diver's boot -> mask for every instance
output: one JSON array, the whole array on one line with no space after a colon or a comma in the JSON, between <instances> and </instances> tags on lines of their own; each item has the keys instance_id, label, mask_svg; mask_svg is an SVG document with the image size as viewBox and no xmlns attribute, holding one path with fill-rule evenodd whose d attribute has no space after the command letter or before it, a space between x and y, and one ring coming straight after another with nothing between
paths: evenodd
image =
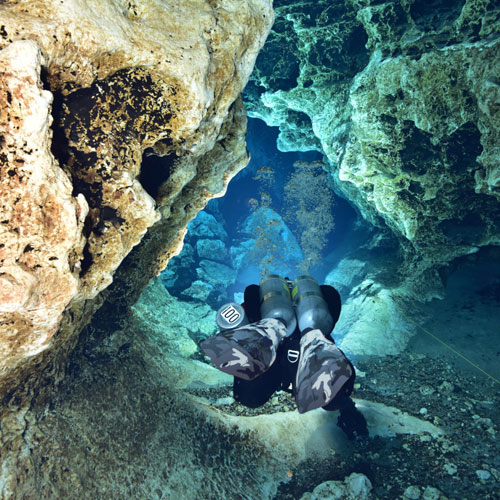
<instances>
[{"instance_id":1,"label":"diver's boot","mask_svg":"<svg viewBox=\"0 0 500 500\"><path fill-rule=\"evenodd\" d=\"M240 327L235 329L224 331L201 342L200 347L210 358L215 367L228 374L247 380L252 380L268 370L275 360L278 346L287 333L287 328L282 320L272 318L265 318L257 322Z\"/></svg>"},{"instance_id":2,"label":"diver's boot","mask_svg":"<svg viewBox=\"0 0 500 500\"><path fill-rule=\"evenodd\" d=\"M337 421L337 425L344 431L348 438L348 439L353 441L360 446L366 446L369 441L369 436L366 419L360 411L356 407L354 401L348 397L344 399L339 407L340 414Z\"/></svg>"},{"instance_id":3,"label":"diver's boot","mask_svg":"<svg viewBox=\"0 0 500 500\"><path fill-rule=\"evenodd\" d=\"M346 388L346 384L350 384L352 389L353 376L355 376L354 369L341 350L337 348L333 342L327 340L319 329L314 329L304 332L300 342L300 355L296 378L295 400L300 414L329 404L340 391Z\"/></svg>"}]
</instances>

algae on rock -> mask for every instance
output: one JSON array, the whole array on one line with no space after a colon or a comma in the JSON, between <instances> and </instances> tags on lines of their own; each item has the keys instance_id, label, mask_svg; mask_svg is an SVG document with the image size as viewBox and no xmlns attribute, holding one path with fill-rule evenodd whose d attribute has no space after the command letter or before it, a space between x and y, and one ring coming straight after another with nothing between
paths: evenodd
<instances>
[{"instance_id":1,"label":"algae on rock","mask_svg":"<svg viewBox=\"0 0 500 500\"><path fill-rule=\"evenodd\" d=\"M240 96L274 19L270 0L207 2L203 1L146 0L140 3L105 0L51 2L46 0L28 2L0 2L0 81L1 173L2 238L0 253L0 353L2 365L0 373L1 429L0 497L7 498L29 498L41 491L41 496L67 497L73 487L85 494L90 471L80 477L78 464L70 471L59 467L50 479L49 466L36 450L40 431L32 407L55 399L54 389L66 375L69 388L75 372L68 368L68 357L79 341L77 352L86 362L108 359L110 353L85 356L97 344L110 349L127 346L126 315L152 277L158 274L181 245L187 224L210 199L223 194L230 179L249 162L245 145L246 117ZM48 441L61 437L62 423L46 426ZM32 466L36 463L45 482L37 483ZM75 403L75 410L82 412L81 426L92 424L83 417L84 407ZM115 395L109 393L109 407L117 403ZM107 471L101 470L95 474L104 481ZM81 397L91 397L84 389Z\"/></svg>"},{"instance_id":2,"label":"algae on rock","mask_svg":"<svg viewBox=\"0 0 500 500\"><path fill-rule=\"evenodd\" d=\"M406 0L402 2L381 2L369 0L347 0L333 5L328 1L280 2L276 8L277 21L259 58L245 97L250 115L280 128L278 147L284 151L318 150L327 156L337 190L358 207L365 219L380 227L388 226L399 239L406 254L406 265L417 266L421 271L450 262L456 257L477 251L479 247L500 244L500 177L498 144L500 140L500 86L498 80L500 69L500 7L492 0L464 0L460 2L433 2L432 7L422 0ZM277 78L270 73L269 60L288 69Z\"/></svg>"}]
</instances>

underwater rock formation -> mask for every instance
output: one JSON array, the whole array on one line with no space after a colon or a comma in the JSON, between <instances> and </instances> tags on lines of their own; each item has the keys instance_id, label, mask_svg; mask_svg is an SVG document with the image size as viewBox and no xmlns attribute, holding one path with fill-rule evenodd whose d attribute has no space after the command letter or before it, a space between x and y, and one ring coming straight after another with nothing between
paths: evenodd
<instances>
[{"instance_id":1,"label":"underwater rock formation","mask_svg":"<svg viewBox=\"0 0 500 500\"><path fill-rule=\"evenodd\" d=\"M226 296L226 288L236 280L236 271L228 266L227 233L223 226L214 216L205 210L201 210L197 215L188 225L188 230L181 253L172 258L168 266L161 274L162 281L167 289L175 296L190 300L208 302L217 308L221 301L227 301L231 298L221 299L221 295Z\"/></svg>"},{"instance_id":2,"label":"underwater rock formation","mask_svg":"<svg viewBox=\"0 0 500 500\"><path fill-rule=\"evenodd\" d=\"M347 0L335 3L321 0L299 2L281 1L276 6L276 22L245 93L249 115L280 127L279 148L284 151L315 149L325 153L330 161L330 170L339 191L356 205L367 220L381 227L387 225L400 240L410 262L420 262L420 269L444 264L459 256L474 252L482 246L500 243L500 173L498 162L500 85L498 79L500 71L500 8L493 0L465 0L458 2L407 0L403 2L360 0Z\"/></svg>"},{"instance_id":3,"label":"underwater rock formation","mask_svg":"<svg viewBox=\"0 0 500 500\"><path fill-rule=\"evenodd\" d=\"M4 378L26 358L46 349L56 331L64 309L79 291L81 264L84 243L83 226L88 210L87 202L81 194L73 198L73 186L50 151L52 134L50 128L52 121L50 113L52 94L42 88L39 72L44 59L36 43L26 40L13 43L0 52L0 64L4 72L0 81L1 176L0 191L0 313L1 317L0 348L0 378Z\"/></svg>"},{"instance_id":4,"label":"underwater rock formation","mask_svg":"<svg viewBox=\"0 0 500 500\"><path fill-rule=\"evenodd\" d=\"M54 209L54 218L60 217L72 237L74 241L62 242L57 258L67 269L70 291L56 298L55 313L47 330L55 333L62 310L78 291L78 298L66 313L65 337L81 328L103 299L88 302L110 284L117 268L150 227L162 236L145 251L152 253L144 269L136 270L126 283L136 297L152 276L161 270L178 245L187 223L210 198L223 193L228 180L248 161L244 145L245 115L237 98L249 76L257 53L263 43L273 15L268 2L258 1L236 6L229 3L222 8L211 7L202 2L151 2L121 5L111 2L87 2L84 8L75 2L66 2L63 7L50 2L38 1L27 10L19 3L2 4L1 47L12 54L21 39L32 39L30 46L38 53L24 61L21 53L15 66L1 68L8 79L32 59L31 81L41 96L29 112L45 121L45 163L52 159L56 192L58 181L62 186L61 196L68 199L66 209L76 213L73 223ZM7 149L2 173L3 195L11 195L11 184L22 175L17 159L36 165L39 153L29 143L26 131L11 122L7 131L16 137L15 150L10 143L2 143L2 148ZM24 232L19 236L12 227L6 245L11 248L23 246L27 258L37 252L37 241ZM37 275L32 275L25 269L23 274L8 280L13 287L15 279L22 281L26 296L15 298L19 304L5 304L9 314L26 302ZM31 203L16 206L15 211L22 225L35 216L39 205L48 201L49 192ZM42 91L36 75L43 65L43 81L54 96L53 141L48 134L50 91ZM7 111L15 120L16 95L7 89L3 97ZM33 329L26 324L26 332L18 331L18 351L23 352L22 338ZM146 161L156 154L164 158L154 163ZM186 30L187 18L194 28ZM139 275L142 281L131 287ZM2 57L8 63L8 52ZM82 237L85 241L82 259ZM13 276L5 269L4 276Z\"/></svg>"},{"instance_id":5,"label":"underwater rock formation","mask_svg":"<svg viewBox=\"0 0 500 500\"><path fill-rule=\"evenodd\" d=\"M236 246L231 247L230 251L233 267L240 271L240 280L244 283L248 276L254 274L255 276L268 274L289 275L302 260L303 256L301 249L296 239L281 216L274 209L267 207L259 207L243 221L240 233L247 237Z\"/></svg>"},{"instance_id":6,"label":"underwater rock formation","mask_svg":"<svg viewBox=\"0 0 500 500\"><path fill-rule=\"evenodd\" d=\"M34 404L33 398L43 399L64 376L68 353L74 348L80 332L100 307L93 324L81 338L82 343L97 343L119 327L121 319L153 276L160 272L179 249L187 224L212 197L222 195L230 179L249 161L245 146L246 115L239 97L274 18L269 1L223 2L152 0L138 3L117 1L57 2L38 0L28 5L24 2L2 2L0 6L0 93L2 238L0 252L0 350L1 358L0 397L2 401L0 495L7 498L20 483L29 489L30 451L22 437L33 424L33 415L26 411Z\"/></svg>"}]
</instances>

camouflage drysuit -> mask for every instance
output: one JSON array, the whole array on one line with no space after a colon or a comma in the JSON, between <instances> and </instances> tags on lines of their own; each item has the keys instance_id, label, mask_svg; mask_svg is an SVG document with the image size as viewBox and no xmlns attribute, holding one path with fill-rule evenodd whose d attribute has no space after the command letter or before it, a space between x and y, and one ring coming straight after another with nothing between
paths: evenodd
<instances>
[{"instance_id":1,"label":"camouflage drysuit","mask_svg":"<svg viewBox=\"0 0 500 500\"><path fill-rule=\"evenodd\" d=\"M299 412L303 413L316 408L337 409L342 406L343 400L351 394L354 382L355 372L351 363L335 345L332 339L325 337L321 331L312 329L301 333L297 328L291 335L287 336L286 326L279 320L272 318L260 318L258 295L252 285L246 289L244 306L250 324L220 333L203 341L201 347L217 368L234 376L234 396L237 401L247 406L256 407L265 403L276 390L286 390L294 394ZM335 324L340 314L340 296L334 288L329 286L322 286L321 290Z\"/></svg>"}]
</instances>

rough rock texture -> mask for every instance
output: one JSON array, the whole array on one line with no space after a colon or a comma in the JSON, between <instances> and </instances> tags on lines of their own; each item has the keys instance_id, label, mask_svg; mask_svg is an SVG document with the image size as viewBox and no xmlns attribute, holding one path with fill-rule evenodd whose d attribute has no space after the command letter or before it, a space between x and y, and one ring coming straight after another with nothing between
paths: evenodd
<instances>
[{"instance_id":1,"label":"rough rock texture","mask_svg":"<svg viewBox=\"0 0 500 500\"><path fill-rule=\"evenodd\" d=\"M84 241L82 234L84 220L89 209L83 195L73 198L71 182L61 169L50 150L52 135L50 128L52 120L50 113L52 94L42 89L40 70L43 58L38 46L33 41L23 41L12 44L0 52L0 64L2 71L0 82L0 210L0 378L4 377L27 357L32 357L47 347L59 324L63 311L79 290L82 253Z\"/></svg>"},{"instance_id":2,"label":"rough rock texture","mask_svg":"<svg viewBox=\"0 0 500 500\"><path fill-rule=\"evenodd\" d=\"M251 276L270 274L276 274L283 276L294 272L303 258L303 253L295 237L281 215L269 207L259 207L244 220L241 227L241 233L246 237L230 248L231 261L233 266L240 274L239 280L244 283Z\"/></svg>"},{"instance_id":3,"label":"rough rock texture","mask_svg":"<svg viewBox=\"0 0 500 500\"><path fill-rule=\"evenodd\" d=\"M162 279L169 292L188 301L194 300L209 304L218 309L221 303L231 300L227 296L227 287L234 283L236 276L235 270L228 266L227 233L222 223L205 210L201 210L189 224L187 233L182 251L171 260L168 266L161 274Z\"/></svg>"},{"instance_id":4,"label":"rough rock texture","mask_svg":"<svg viewBox=\"0 0 500 500\"><path fill-rule=\"evenodd\" d=\"M146 288L137 302L132 306L131 311L143 334L149 336L153 336L159 341L163 343L169 355L186 358L199 354L197 343L211 335L215 334L217 330L215 319L217 312L207 305L194 302L183 302L170 295L164 286L160 278L156 276ZM128 341L127 336L122 340ZM166 332L160 336L159 332Z\"/></svg>"},{"instance_id":5,"label":"rough rock texture","mask_svg":"<svg viewBox=\"0 0 500 500\"><path fill-rule=\"evenodd\" d=\"M333 4L327 0L295 2L283 0L276 4L277 20L246 92L249 114L281 128L278 146L283 150L317 149L327 154L338 189L359 208L366 219L380 226L387 225L401 241L408 256L416 256L423 268L451 261L455 257L476 251L478 247L500 243L500 171L498 165L500 130L500 88L498 78L500 71L500 10L493 0L434 1L416 0L394 1L345 0ZM283 68L281 72L273 71L272 66Z\"/></svg>"},{"instance_id":6,"label":"rough rock texture","mask_svg":"<svg viewBox=\"0 0 500 500\"><path fill-rule=\"evenodd\" d=\"M274 17L268 0L206 2L202 0L152 0L139 3L115 0L82 2L41 0L33 2L17 1L0 2L0 60L1 194L0 345L1 457L0 471L1 497L12 496L19 482L28 486L18 496L35 495L30 477L32 452L23 437L36 432L30 406L43 403L64 374L68 353L74 347L80 331L100 307L100 313L82 337L82 346L102 341L121 325L121 319L153 276L159 273L181 244L186 225L212 196L222 195L229 180L249 161L245 146L246 115L239 97Z\"/></svg>"},{"instance_id":7,"label":"rough rock texture","mask_svg":"<svg viewBox=\"0 0 500 500\"><path fill-rule=\"evenodd\" d=\"M372 485L370 481L365 475L358 473L353 473L343 481L329 481L322 483L315 488L312 493L306 493L299 500L339 500L343 499L348 500L366 500L369 498L377 498L373 496L369 497L370 493L372 489Z\"/></svg>"},{"instance_id":8,"label":"rough rock texture","mask_svg":"<svg viewBox=\"0 0 500 500\"><path fill-rule=\"evenodd\" d=\"M87 2L84 7L74 2L60 4L39 1L26 9L23 2L3 3L2 8L1 48L17 47L16 39L29 38L35 54L37 43L45 59L44 79L55 94L54 140L50 143L48 131L40 130L40 153L25 142L24 131L11 122L10 133L16 135L16 143L5 143L8 165L1 180L13 184L22 172L16 159L35 165L44 150L46 164L51 160L49 146L73 185L53 161L54 191L68 198L66 210L77 213L75 221L64 213L48 214L49 192L33 197L37 199L17 209L20 218L33 219L44 201L44 216L58 218L69 233L68 240L61 243L61 255L68 254L72 244L76 250L65 264L80 276L69 276L69 291L56 298L52 330L57 327L57 317L78 289L80 301L73 308L67 329L77 329L83 315L90 315L95 306L90 304L84 312L81 300L94 297L109 284L118 266L151 225L157 222L143 252L157 251L145 268L135 272L144 278L134 289L137 295L154 273L159 271L180 241L186 224L209 198L222 193L228 180L248 161L244 145L245 116L237 97L247 79L273 16L268 2L256 1L242 5L227 3L212 6L200 1L180 5L176 2L148 2L138 6L116 2ZM35 73L40 70L41 55L31 56L31 70L22 68L25 59L18 53L17 69L31 78L34 89L40 96L37 108L29 111L48 126L50 93L40 90ZM36 242L16 233L14 225L5 247L26 249L25 259L36 251ZM20 275L26 295L15 299L19 304L28 301L29 287L34 285L35 276ZM16 119L17 95L3 94L7 106L4 112ZM140 162L144 153L167 155L163 161ZM86 242L81 260L82 221L86 214L85 199L90 207L83 231ZM9 86L10 73L5 72L5 85ZM194 29L184 29L187 18ZM7 302L5 311L18 307ZM50 228L51 236L56 237L57 228ZM31 331L28 325L18 338ZM10 187L1 194L12 196Z\"/></svg>"}]
</instances>

